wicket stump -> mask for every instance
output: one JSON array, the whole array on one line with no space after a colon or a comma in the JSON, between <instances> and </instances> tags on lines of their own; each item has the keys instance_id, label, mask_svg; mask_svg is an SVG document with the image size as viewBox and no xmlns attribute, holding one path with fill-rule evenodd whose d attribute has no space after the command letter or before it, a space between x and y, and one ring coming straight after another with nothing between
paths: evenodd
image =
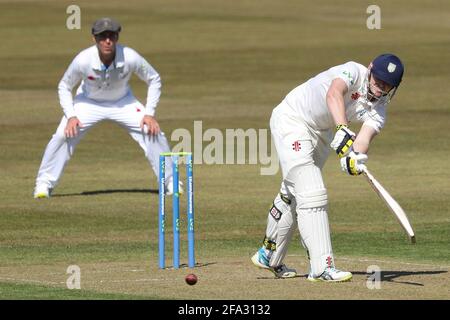
<instances>
[{"instance_id":1,"label":"wicket stump","mask_svg":"<svg viewBox=\"0 0 450 320\"><path fill-rule=\"evenodd\" d=\"M187 183L186 187L187 199L187 227L188 249L188 267L192 269L195 265L194 234L194 215L193 168L192 153L188 152L180 152L176 153L170 152L160 153L159 170L159 269L165 269L165 181L165 167L166 157L171 157L172 161L173 181L173 202L172 206L173 218L173 268L178 269L180 265L180 239L179 232L180 228L179 207L179 156L186 156L186 169Z\"/></svg>"}]
</instances>

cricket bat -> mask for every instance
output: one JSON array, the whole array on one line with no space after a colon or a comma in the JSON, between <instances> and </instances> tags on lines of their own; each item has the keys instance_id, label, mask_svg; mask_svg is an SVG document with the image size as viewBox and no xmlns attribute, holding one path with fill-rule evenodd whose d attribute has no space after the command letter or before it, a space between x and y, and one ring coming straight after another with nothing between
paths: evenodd
<instances>
[{"instance_id":1,"label":"cricket bat","mask_svg":"<svg viewBox=\"0 0 450 320\"><path fill-rule=\"evenodd\" d=\"M379 196L386 204L390 210L396 217L403 228L406 232L412 244L416 244L415 234L407 216L404 211L398 203L388 192L374 177L366 167L363 171L364 175L375 191Z\"/></svg>"}]
</instances>

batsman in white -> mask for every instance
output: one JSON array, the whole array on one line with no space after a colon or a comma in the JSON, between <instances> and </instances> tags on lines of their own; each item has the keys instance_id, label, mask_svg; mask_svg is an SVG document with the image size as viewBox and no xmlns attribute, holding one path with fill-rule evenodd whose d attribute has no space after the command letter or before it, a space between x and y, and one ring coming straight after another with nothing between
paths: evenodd
<instances>
[{"instance_id":1,"label":"batsman in white","mask_svg":"<svg viewBox=\"0 0 450 320\"><path fill-rule=\"evenodd\" d=\"M64 115L55 133L46 147L38 173L34 193L34 198L48 198L58 182L66 165L80 140L94 125L103 120L114 121L127 130L130 135L142 148L156 175L159 176L159 153L170 151L167 140L155 117L155 112L161 93L161 82L159 74L144 58L131 48L118 44L119 34L122 28L118 22L110 18L101 18L94 22L92 29L94 45L80 52L71 63L60 82L58 88L59 99ZM128 83L133 72L148 85L147 98L145 107L136 99L131 90ZM167 158L166 182L166 194L172 194L172 181L171 160ZM80 83L75 95L72 97L72 89Z\"/></svg>"},{"instance_id":2,"label":"batsman in white","mask_svg":"<svg viewBox=\"0 0 450 320\"><path fill-rule=\"evenodd\" d=\"M280 190L269 212L265 237L262 246L251 259L257 267L271 270L277 277L288 278L297 276L296 270L288 268L283 262L295 227L294 221L297 220L302 244L307 249L310 266L308 280L313 281L340 282L352 279L352 273L339 270L335 267L327 211L327 191L324 185L321 172L331 147L339 157L342 170L353 176L360 175L366 162L370 143L383 127L386 120L386 107L394 95L401 82L404 70L403 64L398 57L392 54L382 54L374 59L367 68L360 64L352 61L331 68L319 74L292 90L273 111L270 121L272 136L279 156L283 178ZM357 136L348 126L350 121L363 122Z\"/></svg>"}]
</instances>

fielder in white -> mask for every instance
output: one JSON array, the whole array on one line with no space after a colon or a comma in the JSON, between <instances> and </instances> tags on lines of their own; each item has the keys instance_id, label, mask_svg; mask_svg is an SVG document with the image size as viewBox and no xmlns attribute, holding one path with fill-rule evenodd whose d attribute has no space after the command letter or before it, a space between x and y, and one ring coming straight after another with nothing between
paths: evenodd
<instances>
[{"instance_id":1,"label":"fielder in white","mask_svg":"<svg viewBox=\"0 0 450 320\"><path fill-rule=\"evenodd\" d=\"M154 116L160 96L161 81L158 73L145 59L132 49L118 44L119 33L121 29L120 24L111 18L102 18L93 23L92 32L95 45L80 52L71 63L60 82L58 88L59 99L64 115L56 131L47 146L38 172L34 194L34 198L48 198L58 182L67 163L73 154L76 146L82 138L94 125L103 120L114 121L127 130L130 135L142 148L156 175L159 176L159 153L170 151L167 140ZM147 100L145 107L135 98L128 84L130 77L134 73L148 85ZM166 188L169 195L172 191L172 176L170 159L167 159L166 182ZM72 97L72 89L80 83L75 95Z\"/></svg>"},{"instance_id":2,"label":"fielder in white","mask_svg":"<svg viewBox=\"0 0 450 320\"><path fill-rule=\"evenodd\" d=\"M349 281L352 277L352 273L335 269L327 211L327 192L323 182L321 171L328 155L330 146L339 155L342 170L351 175L358 175L362 172L371 141L382 129L386 120L386 108L401 82L404 70L403 65L399 58L391 54L383 54L374 59L367 68L357 62L349 62L326 70L291 91L273 111L270 121L272 135L280 160L283 177L280 190L269 212L265 237L262 246L251 259L256 266L272 271L278 278L296 277L296 270L288 268L283 262L295 227L294 222L296 218L303 246L307 249L310 266L308 280L334 282ZM350 121L363 122L357 136L348 126Z\"/></svg>"}]
</instances>

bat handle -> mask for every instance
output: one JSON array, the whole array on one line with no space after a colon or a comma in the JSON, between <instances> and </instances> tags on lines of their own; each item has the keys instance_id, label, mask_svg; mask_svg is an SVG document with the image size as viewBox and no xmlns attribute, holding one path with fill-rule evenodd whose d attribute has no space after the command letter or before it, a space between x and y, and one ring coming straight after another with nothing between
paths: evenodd
<instances>
[{"instance_id":1,"label":"bat handle","mask_svg":"<svg viewBox=\"0 0 450 320\"><path fill-rule=\"evenodd\" d=\"M366 175L367 176L371 175L370 174L370 173L366 165L363 165L362 173Z\"/></svg>"}]
</instances>

